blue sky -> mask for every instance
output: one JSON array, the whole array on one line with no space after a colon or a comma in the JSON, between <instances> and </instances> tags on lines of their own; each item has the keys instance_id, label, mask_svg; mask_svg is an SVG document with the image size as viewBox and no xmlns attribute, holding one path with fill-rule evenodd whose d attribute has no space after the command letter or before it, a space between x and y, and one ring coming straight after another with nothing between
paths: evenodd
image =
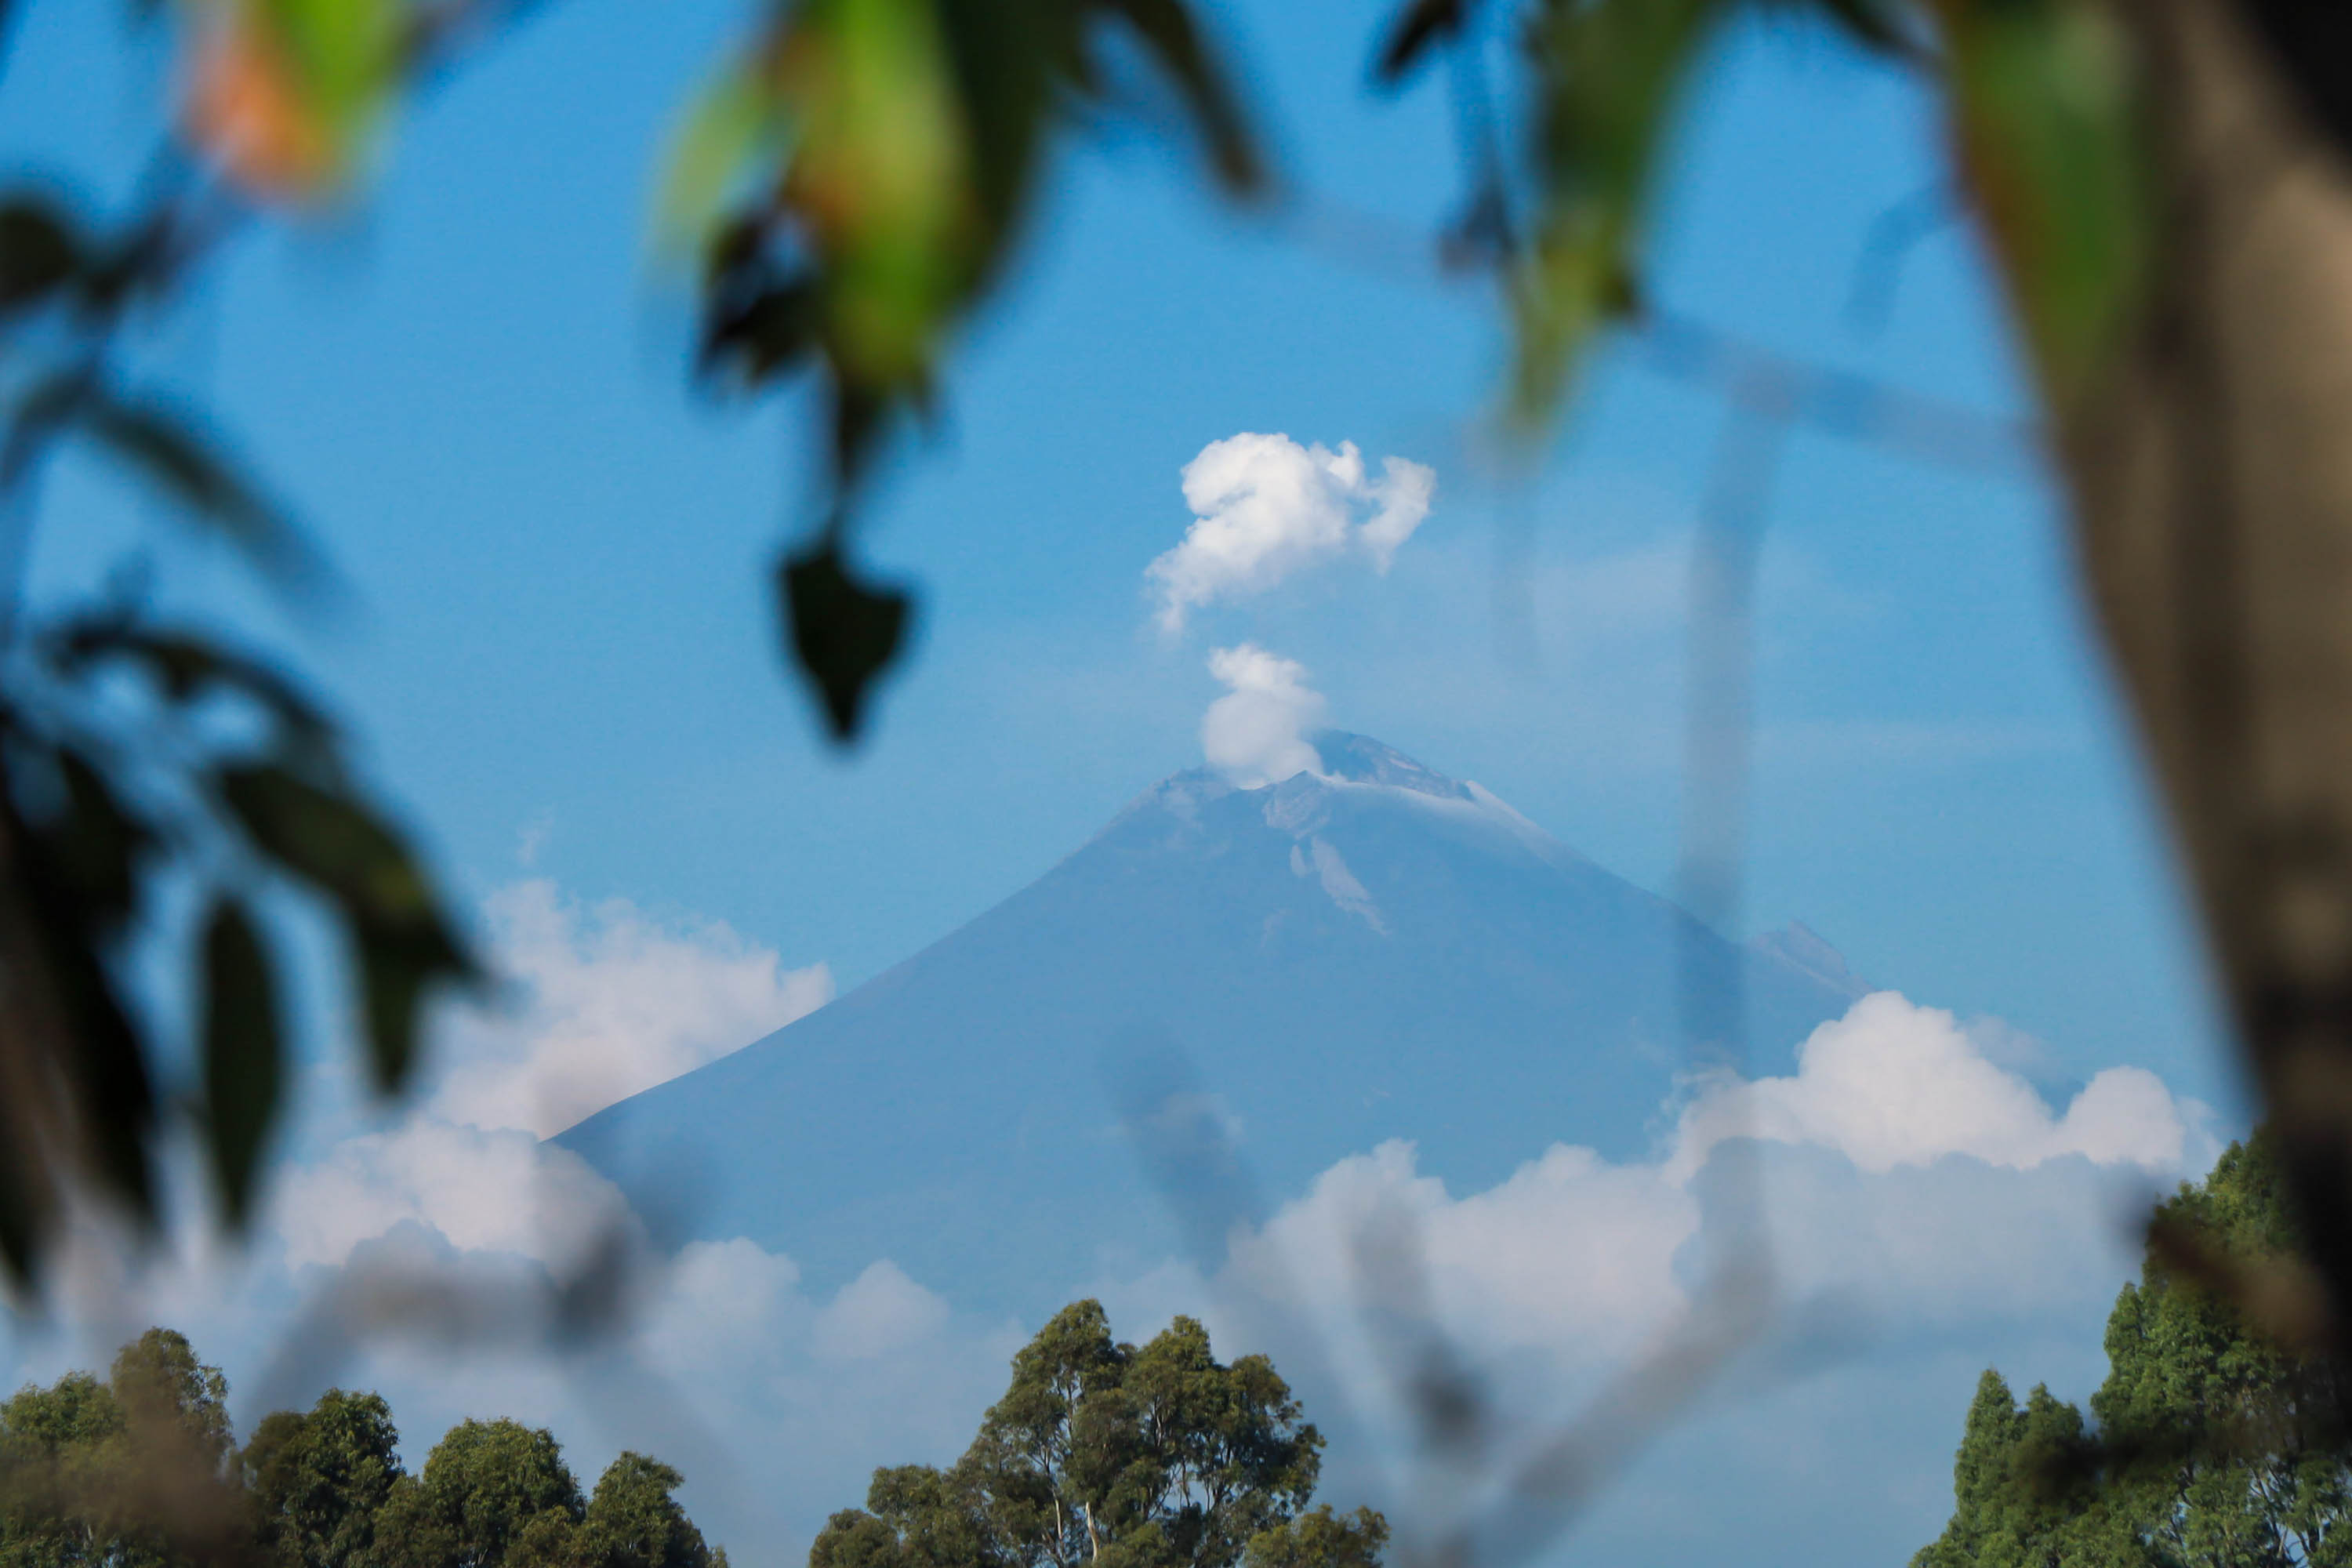
<instances>
[{"instance_id":1,"label":"blue sky","mask_svg":"<svg viewBox=\"0 0 2352 1568\"><path fill-rule=\"evenodd\" d=\"M563 0L415 108L362 205L339 220L277 228L237 249L159 337L149 368L201 398L324 538L361 592L343 625L285 625L219 562L175 544L98 468L63 472L45 514L36 580L53 594L95 580L128 540L154 540L171 602L255 627L317 677L367 742L375 774L473 896L542 876L576 900L615 900L854 985L1022 887L1160 776L1199 762L1207 643L1247 635L1305 664L1335 720L1486 786L1591 857L1654 889L1670 880L1676 833L1682 552L1723 411L1622 353L1601 357L1578 417L1524 490L1481 477L1503 346L1492 298L1326 224L1244 217L1206 201L1181 155L1139 133L1069 150L1017 275L954 363L942 431L888 476L862 536L870 561L923 589L921 643L855 755L831 752L776 656L765 572L806 514L810 404L719 409L687 385L688 301L648 249L649 193L676 110L748 16L743 0ZM1756 930L1802 918L1870 978L1925 1005L1999 1017L2039 1044L2011 1047L2055 1082L2129 1063L2226 1110L2237 1102L2164 847L2071 586L2054 496L2044 476L1946 473L1810 434L1793 440L1775 493L1764 573L1748 918ZM1770 345L1999 414L2024 405L1999 310L1964 227L1937 228L1907 254L1885 331L1857 333L1845 312L1873 221L1943 177L1930 107L1901 80L1807 26L1743 27L1698 80L1661 231L1654 293L1665 305ZM1414 458L1437 470L1438 501L1392 572L1295 584L1176 644L1151 630L1142 573L1189 521L1177 475L1207 442L1252 429ZM1450 212L1459 176L1438 83L1385 101L1362 89L1376 10L1307 0L1223 12L1286 173L1320 208L1410 236ZM159 41L126 50L113 9L46 0L26 9L0 107L7 161L118 191L150 146L166 61Z\"/></svg>"},{"instance_id":2,"label":"blue sky","mask_svg":"<svg viewBox=\"0 0 2352 1568\"><path fill-rule=\"evenodd\" d=\"M715 915L855 982L971 916L1053 862L1143 784L1192 760L1206 675L1144 633L1139 573L1183 525L1176 470L1208 440L1247 428L1415 457L1438 468L1442 499L1422 542L1452 576L1278 604L1269 638L1310 667L1340 721L1486 784L1576 846L1653 887L1667 880L1675 830L1673 635L1593 649L1590 616L1550 615L1538 665L1496 624L1493 587L1517 526L1538 563L1566 570L1675 544L1693 509L1720 413L1711 398L1605 359L1588 404L1525 503L1480 486L1472 462L1502 349L1489 297L1472 283L1437 284L1349 242L1223 214L1197 195L1182 157L1138 135L1071 153L1020 274L956 364L943 438L909 457L873 510L868 554L926 589L922 646L855 758L828 752L774 658L764 565L805 512L807 404L718 410L685 386L685 299L648 261L646 199L676 108L745 18L737 4L670 4L655 23L620 5L562 4L456 79L401 126L378 184L356 213L246 245L169 335L157 368L197 389L331 543L362 592L354 623L294 644L374 746L381 773L464 879L503 879L527 831L563 883ZM2208 1015L2160 850L2069 587L2046 482L1940 473L1811 436L1792 448L1771 516L1751 914L1761 926L1801 916L1838 942L1861 971L1965 1010L1998 1012L2070 1054L2162 1062L2217 1093ZM1909 253L1887 329L1865 342L1843 319L1871 222L1939 178L1936 127L1921 97L1814 29L1747 29L1699 80L1660 246L1659 300L1766 342L1993 410L2019 405L1999 315L1963 228L1945 226ZM1307 4L1226 16L1287 173L1315 202L1412 230L1447 212L1457 177L1440 83L1384 102L1361 89L1371 12ZM152 132L162 48L125 52L106 12L31 6L0 120L15 161L81 174L134 167ZM42 543L47 581L85 580L127 510L102 486L61 485ZM173 562L169 579L198 602L236 603L216 572Z\"/></svg>"}]
</instances>

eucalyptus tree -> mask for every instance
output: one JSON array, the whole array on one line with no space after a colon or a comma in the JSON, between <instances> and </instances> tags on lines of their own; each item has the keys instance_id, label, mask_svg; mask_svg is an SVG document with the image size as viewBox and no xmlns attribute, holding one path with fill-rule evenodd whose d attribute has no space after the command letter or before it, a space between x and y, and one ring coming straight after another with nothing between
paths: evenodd
<instances>
[{"instance_id":1,"label":"eucalyptus tree","mask_svg":"<svg viewBox=\"0 0 2352 1568\"><path fill-rule=\"evenodd\" d=\"M1327 1507L1306 1513L1319 1475L1324 1442L1267 1358L1255 1354L1218 1363L1203 1326L1182 1316L1141 1347L1115 1341L1100 1303L1087 1300L1064 1309L1014 1357L1011 1383L954 1467L890 1467L875 1471L865 1509L835 1513L811 1550L811 1568L1229 1568L1246 1560L1267 1568L1346 1568L1377 1563L1387 1525L1369 1509L1339 1517Z\"/></svg>"},{"instance_id":2,"label":"eucalyptus tree","mask_svg":"<svg viewBox=\"0 0 2352 1568\"><path fill-rule=\"evenodd\" d=\"M241 1468L255 1516L257 1543L279 1568L341 1568L371 1561L374 1551L376 1517L404 1473L398 1452L398 1435L389 1406L380 1394L330 1389L307 1412L278 1411L264 1417L240 1453Z\"/></svg>"},{"instance_id":3,"label":"eucalyptus tree","mask_svg":"<svg viewBox=\"0 0 2352 1568\"><path fill-rule=\"evenodd\" d=\"M2266 1135L2229 1149L2205 1183L2185 1187L2163 1206L2140 1279L2123 1287L2105 1327L2109 1372L2084 1413L2037 1386L2021 1406L1996 1371L1981 1377L1955 1462L1955 1511L1943 1535L1914 1558L1915 1568L2171 1565L2186 1568L2296 1568L2352 1561L2352 1387L2332 1346L2284 1343L2265 1334L2240 1303L2279 1272L2300 1268L2296 1231L2274 1141Z\"/></svg>"}]
</instances>

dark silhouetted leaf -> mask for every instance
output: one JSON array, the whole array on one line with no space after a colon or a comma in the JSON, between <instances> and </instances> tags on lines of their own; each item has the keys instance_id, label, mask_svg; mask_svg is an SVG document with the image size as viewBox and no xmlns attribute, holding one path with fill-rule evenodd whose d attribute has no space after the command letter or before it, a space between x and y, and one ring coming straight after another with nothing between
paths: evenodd
<instances>
[{"instance_id":1,"label":"dark silhouetted leaf","mask_svg":"<svg viewBox=\"0 0 2352 1568\"><path fill-rule=\"evenodd\" d=\"M354 921L352 936L362 1007L376 1083L383 1093L397 1091L414 1067L422 1003L426 991L436 984L463 982L477 973L470 959L445 931L377 929Z\"/></svg>"},{"instance_id":2,"label":"dark silhouetted leaf","mask_svg":"<svg viewBox=\"0 0 2352 1568\"><path fill-rule=\"evenodd\" d=\"M281 1093L283 1046L274 976L265 947L248 915L236 900L226 899L216 905L205 927L203 942L205 995L204 1036L205 1100L212 1161L231 1224L242 1227L248 1216L261 1151L278 1110Z\"/></svg>"},{"instance_id":3,"label":"dark silhouetted leaf","mask_svg":"<svg viewBox=\"0 0 2352 1568\"><path fill-rule=\"evenodd\" d=\"M399 925L433 919L431 895L424 879L395 836L366 810L344 795L320 787L278 765L259 764L226 768L219 777L222 795L257 846L284 868L325 891L373 924Z\"/></svg>"},{"instance_id":4,"label":"dark silhouetted leaf","mask_svg":"<svg viewBox=\"0 0 2352 1568\"><path fill-rule=\"evenodd\" d=\"M1925 53L1919 40L1906 24L1906 14L1897 0L1818 0L1823 10L1848 37L1868 48L1899 58L1916 58Z\"/></svg>"},{"instance_id":5,"label":"dark silhouetted leaf","mask_svg":"<svg viewBox=\"0 0 2352 1568\"><path fill-rule=\"evenodd\" d=\"M1265 188L1267 174L1255 139L1223 69L1207 47L1191 10L1180 0L1104 0L1107 10L1126 19L1183 93L1210 150L1213 166L1229 193L1254 195Z\"/></svg>"},{"instance_id":6,"label":"dark silhouetted leaf","mask_svg":"<svg viewBox=\"0 0 2352 1568\"><path fill-rule=\"evenodd\" d=\"M835 477L837 490L845 496L856 489L878 450L898 400L888 395L854 384L836 386L832 412Z\"/></svg>"},{"instance_id":7,"label":"dark silhouetted leaf","mask_svg":"<svg viewBox=\"0 0 2352 1568\"><path fill-rule=\"evenodd\" d=\"M72 277L81 266L80 248L66 219L49 202L35 195L19 195L0 202L0 311L15 310L38 302Z\"/></svg>"},{"instance_id":8,"label":"dark silhouetted leaf","mask_svg":"<svg viewBox=\"0 0 2352 1568\"><path fill-rule=\"evenodd\" d=\"M2352 9L2334 0L2242 0L2238 7L2270 47L2273 64L2288 77L2308 110L2336 142L2340 154L2352 155Z\"/></svg>"},{"instance_id":9,"label":"dark silhouetted leaf","mask_svg":"<svg viewBox=\"0 0 2352 1568\"><path fill-rule=\"evenodd\" d=\"M52 658L71 670L111 658L143 668L172 701L184 702L212 689L233 691L258 704L291 733L306 742L323 743L331 739L334 728L323 711L295 684L277 669L254 658L224 647L194 633L155 630L131 625L114 614L68 622L48 642Z\"/></svg>"},{"instance_id":10,"label":"dark silhouetted leaf","mask_svg":"<svg viewBox=\"0 0 2352 1568\"><path fill-rule=\"evenodd\" d=\"M146 1221L155 1215L148 1147L156 1106L131 1016L119 996L104 947L113 930L105 910L67 868L70 859L61 847L62 823L37 828L9 802L0 802L0 828L18 848L15 896L31 914L47 989L54 997L65 1039L60 1067L96 1174Z\"/></svg>"},{"instance_id":11,"label":"dark silhouetted leaf","mask_svg":"<svg viewBox=\"0 0 2352 1568\"><path fill-rule=\"evenodd\" d=\"M1375 58L1372 73L1375 82L1384 87L1398 85L1422 60L1430 49L1459 33L1466 18L1466 0L1412 0L1393 22Z\"/></svg>"},{"instance_id":12,"label":"dark silhouetted leaf","mask_svg":"<svg viewBox=\"0 0 2352 1568\"><path fill-rule=\"evenodd\" d=\"M740 304L715 311L706 324L701 357L705 374L730 366L746 387L755 387L806 358L817 344L822 320L815 283L803 278L761 289Z\"/></svg>"},{"instance_id":13,"label":"dark silhouetted leaf","mask_svg":"<svg viewBox=\"0 0 2352 1568\"><path fill-rule=\"evenodd\" d=\"M30 1285L36 1277L44 1228L41 1216L27 1197L12 1166L14 1152L0 1152L0 1266L7 1279L21 1288Z\"/></svg>"},{"instance_id":14,"label":"dark silhouetted leaf","mask_svg":"<svg viewBox=\"0 0 2352 1568\"><path fill-rule=\"evenodd\" d=\"M907 632L913 602L904 590L864 584L849 575L831 542L785 561L780 574L780 590L796 663L818 691L835 740L847 743L859 733L865 702L874 681L898 654Z\"/></svg>"},{"instance_id":15,"label":"dark silhouetted leaf","mask_svg":"<svg viewBox=\"0 0 2352 1568\"><path fill-rule=\"evenodd\" d=\"M299 530L212 447L210 440L178 416L161 407L94 394L84 401L78 416L89 434L142 473L188 513L210 524L265 572L289 589L314 591L331 584L332 575Z\"/></svg>"},{"instance_id":16,"label":"dark silhouetted leaf","mask_svg":"<svg viewBox=\"0 0 2352 1568\"><path fill-rule=\"evenodd\" d=\"M346 925L377 1084L387 1093L402 1085L414 1059L419 995L436 981L465 982L477 976L476 965L445 917L432 888L403 841L368 809L342 794L322 788L281 766L264 764L226 769L217 780L222 797L259 851L335 904Z\"/></svg>"},{"instance_id":17,"label":"dark silhouetted leaf","mask_svg":"<svg viewBox=\"0 0 2352 1568\"><path fill-rule=\"evenodd\" d=\"M119 931L131 913L137 891L138 860L154 845L154 834L126 812L102 775L79 752L61 750L57 760L67 795L64 813L47 841L58 870L77 889L92 931L110 935Z\"/></svg>"}]
</instances>

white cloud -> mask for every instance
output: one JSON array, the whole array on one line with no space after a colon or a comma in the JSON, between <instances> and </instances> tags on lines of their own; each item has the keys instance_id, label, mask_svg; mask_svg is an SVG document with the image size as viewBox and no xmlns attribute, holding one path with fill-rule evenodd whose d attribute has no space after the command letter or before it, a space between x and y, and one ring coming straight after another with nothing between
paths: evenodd
<instances>
[{"instance_id":1,"label":"white cloud","mask_svg":"<svg viewBox=\"0 0 2352 1568\"><path fill-rule=\"evenodd\" d=\"M1728 1184L1760 1175L1786 1299L1836 1298L1897 1336L1938 1335L1969 1363L2058 1323L2095 1354L2097 1315L2134 1262L2120 1199L2200 1168L2211 1152L2197 1110L2136 1068L2102 1072L2060 1111L2000 1062L2007 1047L1985 1028L1883 992L1813 1034L1788 1077L1697 1085L1677 1107L1654 1158L1621 1161L1558 1144L1486 1190L1454 1193L1399 1142L1339 1162L1234 1247L1213 1282L1176 1265L1101 1286L1123 1336L1142 1339L1173 1309L1206 1316L1223 1354L1266 1349L1335 1435L1350 1402L1372 1422L1355 1448L1335 1440L1331 1499L1402 1509L1411 1500L1381 1494L1363 1456L1398 1453L1392 1358L1375 1356L1357 1309L1368 1237L1407 1237L1426 1263L1427 1306L1375 1265L1361 1291L1394 1319L1431 1318L1480 1362L1505 1415L1556 1417L1688 1305L1695 1259L1743 1209ZM837 1289L814 1288L793 1259L743 1238L691 1244L632 1281L635 1317L587 1356L541 1345L557 1325L553 1290L625 1215L616 1192L575 1158L514 1127L457 1125L443 1105L520 1103L509 1094L437 1101L395 1128L347 1139L280 1184L264 1247L247 1263L187 1253L148 1282L142 1298L75 1352L17 1353L12 1377L91 1364L150 1321L172 1321L238 1370L270 1361L270 1336L293 1312L288 1264L330 1266L397 1250L412 1268L541 1287L498 1298L541 1314L478 1342L368 1340L266 1397L306 1399L330 1381L383 1389L399 1410L413 1462L445 1425L465 1415L511 1415L556 1427L583 1474L621 1446L659 1452L696 1479L695 1513L740 1551L787 1556L828 1510L856 1501L875 1463L952 1460L1003 1381L1024 1327L956 1312L952 1280L916 1280L880 1254ZM506 965L526 989L498 1047L510 1072L552 1059L551 1040L626 1036L695 1040L775 1002L786 976L772 959L714 927L658 929L625 906L583 914L545 889L508 896ZM601 957L651 981L641 1005L624 1005L591 974ZM734 998L656 1005L683 974L712 975ZM1263 689L1303 688L1297 668L1251 648ZM1927 1469L1948 1466L1951 1430L1920 1426ZM1729 1163L1725 1140L1745 1135L1762 1158ZM1934 1417L1957 1420L1965 1380Z\"/></svg>"},{"instance_id":2,"label":"white cloud","mask_svg":"<svg viewBox=\"0 0 2352 1568\"><path fill-rule=\"evenodd\" d=\"M559 1268L580 1258L606 1226L625 1219L627 1207L618 1190L572 1152L541 1143L527 1131L455 1125L427 1114L414 1117L394 1129L343 1140L319 1163L287 1174L273 1205L272 1219L292 1265L341 1265L362 1244L413 1222L438 1233L458 1249L519 1254Z\"/></svg>"},{"instance_id":3,"label":"white cloud","mask_svg":"<svg viewBox=\"0 0 2352 1568\"><path fill-rule=\"evenodd\" d=\"M459 1250L516 1254L562 1270L628 1217L621 1194L577 1156L539 1141L609 1104L716 1058L825 1004L833 991L825 965L787 970L778 956L716 921L657 921L624 899L584 908L563 898L551 881L531 879L498 891L485 903L495 969L507 980L502 1006L456 1013L435 1048L439 1080L422 1107L391 1128L344 1137L317 1161L282 1173L272 1207L274 1223L291 1265L341 1265L360 1245L409 1224L424 1226Z\"/></svg>"},{"instance_id":4,"label":"white cloud","mask_svg":"<svg viewBox=\"0 0 2352 1568\"><path fill-rule=\"evenodd\" d=\"M835 1300L816 1317L814 1341L820 1354L845 1359L871 1359L899 1352L935 1334L948 1321L949 1307L941 1298L918 1284L887 1258L873 1263L841 1290Z\"/></svg>"},{"instance_id":5,"label":"white cloud","mask_svg":"<svg viewBox=\"0 0 2352 1568\"><path fill-rule=\"evenodd\" d=\"M2023 1079L1994 1063L1951 1013L1916 1005L1894 992L1882 992L1859 999L1843 1018L1822 1026L1800 1047L1797 1076L1749 1083L1710 1082L1683 1114L1674 1163L1685 1175L1725 1137L1748 1135L1784 1143L1815 1145L1842 1152L1864 1172L1878 1173L1962 1153L1995 1165L2021 1169L2069 1154L2152 1170L2179 1168L2191 1131L2160 1079L2138 1068L2103 1070L2059 1117Z\"/></svg>"},{"instance_id":6,"label":"white cloud","mask_svg":"<svg viewBox=\"0 0 2352 1568\"><path fill-rule=\"evenodd\" d=\"M1435 489L1432 469L1395 456L1384 459L1381 478L1370 478L1357 446L1343 442L1337 454L1319 445L1304 447L1282 435L1245 433L1210 443L1182 470L1182 490L1194 519L1180 543L1157 558L1146 572L1164 631L1180 631L1192 609L1265 592L1303 569L1349 555L1361 555L1381 574L1426 516Z\"/></svg>"},{"instance_id":7,"label":"white cloud","mask_svg":"<svg viewBox=\"0 0 2352 1568\"><path fill-rule=\"evenodd\" d=\"M1342 1351L1353 1379L1372 1376L1356 1321L1361 1294L1409 1313L1362 1265L1367 1238L1404 1235L1423 1261L1430 1313L1461 1343L1498 1358L1533 1351L1566 1370L1590 1372L1623 1360L1685 1307L1700 1262L1756 1214L1747 1183L1758 1183L1782 1292L1791 1301L1834 1297L1900 1331L2102 1302L2131 1270L2137 1247L2120 1218L2160 1181L2201 1172L2215 1152L2198 1108L2139 1068L2105 1070L2058 1113L2023 1080L1993 1063L1951 1015L1879 992L1813 1033L1792 1076L1701 1085L1654 1160L1612 1163L1588 1148L1556 1145L1488 1190L1455 1195L1401 1141L1339 1163L1256 1233L1237 1237L1216 1289L1246 1321L1293 1314ZM1758 1158L1727 1165L1720 1156L1728 1139L1748 1138Z\"/></svg>"},{"instance_id":8,"label":"white cloud","mask_svg":"<svg viewBox=\"0 0 2352 1568\"><path fill-rule=\"evenodd\" d=\"M1307 737L1324 720L1325 699L1305 684L1307 672L1302 665L1248 643L1213 651L1207 664L1212 674L1231 690L1211 704L1202 721L1202 742L1207 763L1247 788L1321 769L1320 758Z\"/></svg>"},{"instance_id":9,"label":"white cloud","mask_svg":"<svg viewBox=\"0 0 2352 1568\"><path fill-rule=\"evenodd\" d=\"M748 942L721 921L660 923L624 899L583 907L562 899L551 881L531 879L495 893L486 903L498 969L510 981L511 1005L463 1019L442 1044L440 1056L447 1064L431 1110L448 1122L488 1128L517 1128L547 1137L606 1106L728 1053L823 1005L834 993L824 963L787 971L776 952Z\"/></svg>"}]
</instances>

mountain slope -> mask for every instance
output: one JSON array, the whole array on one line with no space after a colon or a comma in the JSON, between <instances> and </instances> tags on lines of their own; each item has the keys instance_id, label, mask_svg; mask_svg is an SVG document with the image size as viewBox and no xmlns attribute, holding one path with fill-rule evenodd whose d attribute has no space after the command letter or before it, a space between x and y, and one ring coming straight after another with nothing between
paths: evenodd
<instances>
[{"instance_id":1,"label":"mountain slope","mask_svg":"<svg viewBox=\"0 0 2352 1568\"><path fill-rule=\"evenodd\" d=\"M839 1281L881 1256L976 1304L1029 1311L1056 1304L1099 1271L1147 1266L1171 1251L1171 1232L1121 1131L1106 1083L1140 1049L1181 1051L1271 1195L1287 1195L1337 1160L1397 1136L1418 1142L1423 1167L1459 1189L1489 1184L1558 1140L1636 1152L1678 1067L1675 951L1687 941L1715 980L1697 1004L1720 1016L1742 977L1758 1064L1777 1070L1811 1026L1842 1013L1858 988L1825 943L1731 949L1671 906L1576 855L1478 786L1458 784L1370 739L1330 732L1317 738L1326 773L1244 790L1199 771L1174 776L1137 800L1081 850L993 910L832 1005L729 1057L615 1105L560 1136L681 1236L746 1236L793 1256L819 1285Z\"/></svg>"}]
</instances>

